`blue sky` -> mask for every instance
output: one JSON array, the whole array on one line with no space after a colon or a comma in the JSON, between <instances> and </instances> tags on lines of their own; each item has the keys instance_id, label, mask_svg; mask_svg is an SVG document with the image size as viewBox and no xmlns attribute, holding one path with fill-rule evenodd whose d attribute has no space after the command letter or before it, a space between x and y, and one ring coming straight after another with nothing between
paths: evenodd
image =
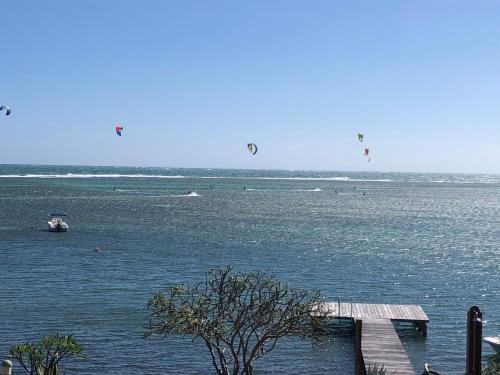
<instances>
[{"instance_id":1,"label":"blue sky","mask_svg":"<svg viewBox=\"0 0 500 375\"><path fill-rule=\"evenodd\" d=\"M304 1L201 1L132 1L128 0L34 1L5 0L0 25L3 44L0 53L0 102L13 106L12 116L0 116L0 163L12 163L290 169L500 173L500 3L496 1ZM246 150L246 142L257 142L260 152L253 158ZM371 149L372 162L368 164L361 153L365 145ZM113 133L116 122L124 126L124 136L120 138ZM360 145L355 136L359 130L365 134L365 143Z\"/></svg>"}]
</instances>

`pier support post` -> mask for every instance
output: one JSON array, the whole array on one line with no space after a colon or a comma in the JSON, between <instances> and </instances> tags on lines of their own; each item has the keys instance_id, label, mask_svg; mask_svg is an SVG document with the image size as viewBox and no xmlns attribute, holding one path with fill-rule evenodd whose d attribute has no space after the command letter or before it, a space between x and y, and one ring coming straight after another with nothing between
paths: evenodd
<instances>
[{"instance_id":1,"label":"pier support post","mask_svg":"<svg viewBox=\"0 0 500 375\"><path fill-rule=\"evenodd\" d=\"M0 375L11 375L12 367L12 362L8 359L5 360L4 359L0 365Z\"/></svg>"},{"instance_id":2,"label":"pier support post","mask_svg":"<svg viewBox=\"0 0 500 375\"><path fill-rule=\"evenodd\" d=\"M467 336L466 359L466 375L481 375L481 363L482 341L482 314L478 306L472 306L469 310L467 316Z\"/></svg>"},{"instance_id":3,"label":"pier support post","mask_svg":"<svg viewBox=\"0 0 500 375\"><path fill-rule=\"evenodd\" d=\"M354 343L355 349L354 347L355 353L355 369L354 374L357 375L361 375L362 373L363 368L362 363L362 352L361 348L362 332L362 320L357 319L355 322L355 338Z\"/></svg>"},{"instance_id":4,"label":"pier support post","mask_svg":"<svg viewBox=\"0 0 500 375\"><path fill-rule=\"evenodd\" d=\"M427 337L427 323L423 322L419 322L415 323L417 330L421 332L423 337Z\"/></svg>"}]
</instances>

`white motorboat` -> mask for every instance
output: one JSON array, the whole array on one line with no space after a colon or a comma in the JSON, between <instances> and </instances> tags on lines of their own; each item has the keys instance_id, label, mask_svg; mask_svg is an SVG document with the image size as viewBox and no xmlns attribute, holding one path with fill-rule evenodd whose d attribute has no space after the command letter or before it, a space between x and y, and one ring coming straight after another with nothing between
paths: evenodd
<instances>
[{"instance_id":1,"label":"white motorboat","mask_svg":"<svg viewBox=\"0 0 500 375\"><path fill-rule=\"evenodd\" d=\"M485 337L482 339L489 344L497 353L500 353L500 335L499 336L495 336Z\"/></svg>"},{"instance_id":2,"label":"white motorboat","mask_svg":"<svg viewBox=\"0 0 500 375\"><path fill-rule=\"evenodd\" d=\"M67 231L69 227L67 223L63 221L63 220L60 216L65 216L63 215L57 215L59 216L55 216L49 221L48 222L48 227L49 231L58 232L65 232Z\"/></svg>"}]
</instances>

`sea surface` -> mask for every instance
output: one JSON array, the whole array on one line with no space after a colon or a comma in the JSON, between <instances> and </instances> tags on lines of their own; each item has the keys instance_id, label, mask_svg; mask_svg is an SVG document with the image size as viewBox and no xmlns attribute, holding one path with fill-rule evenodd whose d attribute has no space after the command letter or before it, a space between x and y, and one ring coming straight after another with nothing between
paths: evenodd
<instances>
[{"instance_id":1,"label":"sea surface","mask_svg":"<svg viewBox=\"0 0 500 375\"><path fill-rule=\"evenodd\" d=\"M237 271L267 270L295 287L317 289L329 300L347 302L421 304L430 319L427 340L405 326L399 331L412 363L420 371L426 361L445 374L461 374L464 367L466 312L475 303L484 311L484 335L500 333L500 175L369 173L245 170L1 165L0 178L0 357L6 357L10 345L54 333L73 334L83 345L88 359L69 362L72 374L213 374L210 358L203 344L186 338L143 338L147 301L155 290L177 283L197 283L211 267L230 265ZM353 374L353 340L348 336L324 340L322 347L312 347L309 342L292 339L283 340L273 352L256 362L256 374ZM48 215L63 212L70 227L67 233L46 232ZM96 245L102 250L97 254L92 250ZM17 365L14 374L22 373Z\"/></svg>"}]
</instances>

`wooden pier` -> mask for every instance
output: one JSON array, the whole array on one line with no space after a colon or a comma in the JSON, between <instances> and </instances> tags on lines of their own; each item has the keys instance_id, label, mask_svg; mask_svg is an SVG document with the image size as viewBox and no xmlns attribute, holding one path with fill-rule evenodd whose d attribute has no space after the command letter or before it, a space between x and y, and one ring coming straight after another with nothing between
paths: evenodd
<instances>
[{"instance_id":1,"label":"wooden pier","mask_svg":"<svg viewBox=\"0 0 500 375\"><path fill-rule=\"evenodd\" d=\"M351 319L355 325L355 374L359 375L363 368L378 366L379 369L383 364L388 373L396 373L400 375L416 375L397 333L394 328L393 322L406 322L413 323L425 336L427 332L427 324L429 320L422 308L418 305L369 304L329 302L325 305L329 318L342 320Z\"/></svg>"}]
</instances>

